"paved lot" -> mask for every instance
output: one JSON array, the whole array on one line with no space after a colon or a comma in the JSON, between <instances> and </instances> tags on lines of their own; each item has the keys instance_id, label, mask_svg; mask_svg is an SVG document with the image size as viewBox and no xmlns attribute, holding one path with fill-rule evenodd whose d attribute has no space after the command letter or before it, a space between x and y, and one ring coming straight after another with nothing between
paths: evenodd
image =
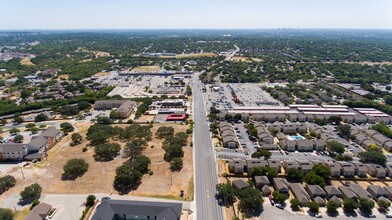
<instances>
[{"instance_id":1,"label":"paved lot","mask_svg":"<svg viewBox=\"0 0 392 220\"><path fill-rule=\"evenodd\" d=\"M84 209L85 209L84 204L88 195L86 194L48 194L42 196L40 200L42 202L48 203L58 210L52 218L54 220L78 220L81 216ZM153 201L162 201L181 202L179 201L168 200L151 198L128 196L124 196L104 194L94 194L98 199L102 199L102 197L110 197L113 199L130 200ZM19 210L29 206L25 206L23 207L17 204L20 198L19 194L14 194L6 199L1 206L2 207L14 209L15 208ZM190 209L190 203L188 202L183 202L183 209Z\"/></svg>"}]
</instances>

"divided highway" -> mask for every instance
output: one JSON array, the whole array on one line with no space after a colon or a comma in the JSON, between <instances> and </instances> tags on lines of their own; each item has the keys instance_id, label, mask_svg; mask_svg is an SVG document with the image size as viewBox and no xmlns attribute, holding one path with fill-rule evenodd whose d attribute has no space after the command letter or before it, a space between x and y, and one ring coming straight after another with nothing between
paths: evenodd
<instances>
[{"instance_id":1,"label":"divided highway","mask_svg":"<svg viewBox=\"0 0 392 220\"><path fill-rule=\"evenodd\" d=\"M210 136L209 127L207 121L207 116L202 94L202 84L198 78L200 74L195 74L193 83L194 119L195 123L194 128L194 141L193 145L194 149L195 179L195 189L196 211L196 220L224 220L222 207L218 205L217 200L215 199L217 179L218 178L217 171L211 137Z\"/></svg>"}]
</instances>

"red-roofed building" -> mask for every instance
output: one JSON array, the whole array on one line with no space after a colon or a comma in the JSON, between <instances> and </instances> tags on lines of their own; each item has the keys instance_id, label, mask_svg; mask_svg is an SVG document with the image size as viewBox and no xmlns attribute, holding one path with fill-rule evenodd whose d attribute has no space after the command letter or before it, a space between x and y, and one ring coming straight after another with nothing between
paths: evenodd
<instances>
[{"instance_id":1,"label":"red-roofed building","mask_svg":"<svg viewBox=\"0 0 392 220\"><path fill-rule=\"evenodd\" d=\"M171 114L165 119L168 121L184 121L186 118L186 114Z\"/></svg>"}]
</instances>

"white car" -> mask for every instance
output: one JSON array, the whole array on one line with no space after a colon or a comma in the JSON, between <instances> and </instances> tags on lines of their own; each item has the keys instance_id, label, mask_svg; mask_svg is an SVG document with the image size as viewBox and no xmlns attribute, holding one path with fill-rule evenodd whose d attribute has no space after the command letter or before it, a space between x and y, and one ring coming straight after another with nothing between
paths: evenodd
<instances>
[{"instance_id":1,"label":"white car","mask_svg":"<svg viewBox=\"0 0 392 220\"><path fill-rule=\"evenodd\" d=\"M387 213L386 216L388 218L392 218L392 213Z\"/></svg>"}]
</instances>

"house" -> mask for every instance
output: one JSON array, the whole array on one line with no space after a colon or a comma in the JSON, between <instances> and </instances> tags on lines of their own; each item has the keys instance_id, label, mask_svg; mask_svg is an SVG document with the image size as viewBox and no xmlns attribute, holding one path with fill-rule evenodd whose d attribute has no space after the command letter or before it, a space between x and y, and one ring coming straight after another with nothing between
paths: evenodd
<instances>
[{"instance_id":1,"label":"house","mask_svg":"<svg viewBox=\"0 0 392 220\"><path fill-rule=\"evenodd\" d=\"M268 132L269 133L265 132L264 133L260 133L258 134L258 138L259 142L261 142L267 144L272 144L274 143L274 139L272 135Z\"/></svg>"},{"instance_id":2,"label":"house","mask_svg":"<svg viewBox=\"0 0 392 220\"><path fill-rule=\"evenodd\" d=\"M385 189L378 185L369 185L367 188L367 192L371 195L372 195L373 198L376 199L382 196L383 197L388 197L389 195L389 194Z\"/></svg>"},{"instance_id":3,"label":"house","mask_svg":"<svg viewBox=\"0 0 392 220\"><path fill-rule=\"evenodd\" d=\"M386 172L387 170L386 176L391 177L392 177L392 163L391 162L387 162L389 163L386 163Z\"/></svg>"},{"instance_id":4,"label":"house","mask_svg":"<svg viewBox=\"0 0 392 220\"><path fill-rule=\"evenodd\" d=\"M369 140L368 137L363 134L357 134L355 137L355 142L360 145L362 145L362 144L365 140Z\"/></svg>"},{"instance_id":5,"label":"house","mask_svg":"<svg viewBox=\"0 0 392 220\"><path fill-rule=\"evenodd\" d=\"M229 163L228 168L230 173L241 174L245 173L244 172L244 168L246 164L244 160L242 159L235 158L235 159L230 160Z\"/></svg>"},{"instance_id":6,"label":"house","mask_svg":"<svg viewBox=\"0 0 392 220\"><path fill-rule=\"evenodd\" d=\"M44 137L47 141L47 149L49 149L53 147L61 138L63 134L61 130L58 129L53 126L50 127L42 132L39 136Z\"/></svg>"},{"instance_id":7,"label":"house","mask_svg":"<svg viewBox=\"0 0 392 220\"><path fill-rule=\"evenodd\" d=\"M339 189L334 186L325 186L324 189L328 198L336 197L340 197L338 198L342 197L342 193Z\"/></svg>"},{"instance_id":8,"label":"house","mask_svg":"<svg viewBox=\"0 0 392 220\"><path fill-rule=\"evenodd\" d=\"M369 193L358 184L350 184L350 186L352 190L358 197L359 198L371 199L372 197Z\"/></svg>"},{"instance_id":9,"label":"house","mask_svg":"<svg viewBox=\"0 0 392 220\"><path fill-rule=\"evenodd\" d=\"M39 203L41 204L36 205L28 214L25 219L26 220L43 220L47 219L48 216L52 208L52 206L48 204L44 203Z\"/></svg>"},{"instance_id":10,"label":"house","mask_svg":"<svg viewBox=\"0 0 392 220\"><path fill-rule=\"evenodd\" d=\"M340 164L332 162L325 162L325 166L326 165L330 168L331 172L331 177L338 177L342 174L341 173L342 168Z\"/></svg>"},{"instance_id":11,"label":"house","mask_svg":"<svg viewBox=\"0 0 392 220\"><path fill-rule=\"evenodd\" d=\"M235 180L232 182L233 188L237 190L237 191L241 191L241 190L246 188L250 186L251 185L247 182L241 179L236 179L238 180Z\"/></svg>"},{"instance_id":12,"label":"house","mask_svg":"<svg viewBox=\"0 0 392 220\"><path fill-rule=\"evenodd\" d=\"M263 159L259 159L251 158L250 159L246 159L245 170L247 172L249 172L252 168L257 166L262 167L268 167L269 165L268 166L268 161Z\"/></svg>"},{"instance_id":13,"label":"house","mask_svg":"<svg viewBox=\"0 0 392 220\"><path fill-rule=\"evenodd\" d=\"M29 152L36 152L44 150L48 145L48 140L41 136L36 136L38 137L34 137L27 145L28 145Z\"/></svg>"},{"instance_id":14,"label":"house","mask_svg":"<svg viewBox=\"0 0 392 220\"><path fill-rule=\"evenodd\" d=\"M121 219L125 216L132 219L136 217L137 219L141 219L168 220L168 219L179 220L181 219L182 211L182 203L176 202L157 202L147 201L125 200L115 200L108 197L104 197L101 202L92 213L93 213L91 220L100 220L117 219Z\"/></svg>"},{"instance_id":15,"label":"house","mask_svg":"<svg viewBox=\"0 0 392 220\"><path fill-rule=\"evenodd\" d=\"M392 199L392 186L384 186L384 188L388 193L388 198L391 199Z\"/></svg>"},{"instance_id":16,"label":"house","mask_svg":"<svg viewBox=\"0 0 392 220\"><path fill-rule=\"evenodd\" d=\"M367 117L365 115L361 115L357 114L359 115L355 115L353 116L354 122L354 123L359 124L363 124L367 122Z\"/></svg>"},{"instance_id":17,"label":"house","mask_svg":"<svg viewBox=\"0 0 392 220\"><path fill-rule=\"evenodd\" d=\"M318 185L307 185L307 191L311 198L319 197L324 198L328 195L327 194L324 190L323 188Z\"/></svg>"},{"instance_id":18,"label":"house","mask_svg":"<svg viewBox=\"0 0 392 220\"><path fill-rule=\"evenodd\" d=\"M11 143L8 143L4 144L0 144L0 160L21 160L26 156L28 152L28 148L27 146L23 144Z\"/></svg>"},{"instance_id":19,"label":"house","mask_svg":"<svg viewBox=\"0 0 392 220\"><path fill-rule=\"evenodd\" d=\"M287 169L292 168L300 169L300 167L299 163L295 161L285 160L283 162L283 166L287 172Z\"/></svg>"},{"instance_id":20,"label":"house","mask_svg":"<svg viewBox=\"0 0 392 220\"><path fill-rule=\"evenodd\" d=\"M341 191L343 199L344 198L354 199L358 198L356 194L353 191L351 187L344 186L340 186L337 188Z\"/></svg>"},{"instance_id":21,"label":"house","mask_svg":"<svg viewBox=\"0 0 392 220\"><path fill-rule=\"evenodd\" d=\"M118 111L120 117L123 118L127 118L132 114L133 114L135 109L137 105L137 103L133 101L126 101L117 109L117 113Z\"/></svg>"},{"instance_id":22,"label":"house","mask_svg":"<svg viewBox=\"0 0 392 220\"><path fill-rule=\"evenodd\" d=\"M264 185L261 189L263 195L270 195L272 192L271 188L267 185Z\"/></svg>"},{"instance_id":23,"label":"house","mask_svg":"<svg viewBox=\"0 0 392 220\"><path fill-rule=\"evenodd\" d=\"M339 207L341 205L341 201L337 196L333 196L328 200L330 201L334 201L339 204Z\"/></svg>"},{"instance_id":24,"label":"house","mask_svg":"<svg viewBox=\"0 0 392 220\"><path fill-rule=\"evenodd\" d=\"M392 141L387 141L389 142L384 143L383 147L387 150L390 151L392 151Z\"/></svg>"},{"instance_id":25,"label":"house","mask_svg":"<svg viewBox=\"0 0 392 220\"><path fill-rule=\"evenodd\" d=\"M223 146L227 148L235 149L238 145L238 143L236 139L236 138L231 135L227 135L222 138Z\"/></svg>"},{"instance_id":26,"label":"house","mask_svg":"<svg viewBox=\"0 0 392 220\"><path fill-rule=\"evenodd\" d=\"M298 164L299 162L301 172L304 174L305 174L309 173L312 169L314 165L312 162L304 160L297 160Z\"/></svg>"},{"instance_id":27,"label":"house","mask_svg":"<svg viewBox=\"0 0 392 220\"><path fill-rule=\"evenodd\" d=\"M365 166L366 166L368 170L368 174L372 176L373 177L381 178L385 178L387 171L386 173L385 167L384 169L381 165L375 164L365 164Z\"/></svg>"},{"instance_id":28,"label":"house","mask_svg":"<svg viewBox=\"0 0 392 220\"><path fill-rule=\"evenodd\" d=\"M272 150L279 150L279 145L275 144L263 144L262 147L263 149Z\"/></svg>"},{"instance_id":29,"label":"house","mask_svg":"<svg viewBox=\"0 0 392 220\"><path fill-rule=\"evenodd\" d=\"M279 193L283 193L288 194L289 188L289 184L286 179L280 178L273 178L274 186L275 190L281 192Z\"/></svg>"},{"instance_id":30,"label":"house","mask_svg":"<svg viewBox=\"0 0 392 220\"><path fill-rule=\"evenodd\" d=\"M355 166L351 163L344 161L339 161L341 162L336 162L341 165L342 171L342 175L346 177L351 177L355 176L356 170L355 171Z\"/></svg>"},{"instance_id":31,"label":"house","mask_svg":"<svg viewBox=\"0 0 392 220\"><path fill-rule=\"evenodd\" d=\"M257 188L261 188L265 185L269 185L270 183L270 182L267 177L268 176L256 176L254 177L255 181L255 185Z\"/></svg>"},{"instance_id":32,"label":"house","mask_svg":"<svg viewBox=\"0 0 392 220\"><path fill-rule=\"evenodd\" d=\"M286 140L288 139L284 140L283 140L279 142L280 145L282 149L290 152L294 152L296 148L296 142L291 140Z\"/></svg>"},{"instance_id":33,"label":"house","mask_svg":"<svg viewBox=\"0 0 392 220\"><path fill-rule=\"evenodd\" d=\"M291 191L292 191L294 195L299 201L301 205L302 206L306 206L309 201L310 197L308 193L306 191L304 187L299 183L291 183L289 186Z\"/></svg>"},{"instance_id":34,"label":"house","mask_svg":"<svg viewBox=\"0 0 392 220\"><path fill-rule=\"evenodd\" d=\"M268 162L268 166L274 169L279 172L281 168L281 164L280 160L274 159L269 159L267 160Z\"/></svg>"},{"instance_id":35,"label":"house","mask_svg":"<svg viewBox=\"0 0 392 220\"><path fill-rule=\"evenodd\" d=\"M364 140L361 145L365 150L369 150L369 146L372 145L378 145L372 140L371 140L367 139L369 140Z\"/></svg>"},{"instance_id":36,"label":"house","mask_svg":"<svg viewBox=\"0 0 392 220\"><path fill-rule=\"evenodd\" d=\"M282 126L282 132L285 134L296 134L298 132L297 129L298 128L297 125L293 124L286 124Z\"/></svg>"},{"instance_id":37,"label":"house","mask_svg":"<svg viewBox=\"0 0 392 220\"><path fill-rule=\"evenodd\" d=\"M322 140L316 139L312 139L313 143L314 141L314 146L315 150L319 151L323 151L325 150L326 142Z\"/></svg>"},{"instance_id":38,"label":"house","mask_svg":"<svg viewBox=\"0 0 392 220\"><path fill-rule=\"evenodd\" d=\"M325 201L322 197L318 196L317 196L312 200L317 203L320 207L325 206L326 202Z\"/></svg>"},{"instance_id":39,"label":"house","mask_svg":"<svg viewBox=\"0 0 392 220\"><path fill-rule=\"evenodd\" d=\"M128 101L129 100L98 100L100 101L96 101L94 107L95 110L112 110L114 108L118 108L124 103Z\"/></svg>"},{"instance_id":40,"label":"house","mask_svg":"<svg viewBox=\"0 0 392 220\"><path fill-rule=\"evenodd\" d=\"M299 151L313 151L314 147L314 142L311 140L297 140L295 141L296 143L298 152Z\"/></svg>"},{"instance_id":41,"label":"house","mask_svg":"<svg viewBox=\"0 0 392 220\"><path fill-rule=\"evenodd\" d=\"M354 163L356 175L360 177L366 177L367 175L367 169L365 165L363 163L359 162L352 162L353 165Z\"/></svg>"}]
</instances>

